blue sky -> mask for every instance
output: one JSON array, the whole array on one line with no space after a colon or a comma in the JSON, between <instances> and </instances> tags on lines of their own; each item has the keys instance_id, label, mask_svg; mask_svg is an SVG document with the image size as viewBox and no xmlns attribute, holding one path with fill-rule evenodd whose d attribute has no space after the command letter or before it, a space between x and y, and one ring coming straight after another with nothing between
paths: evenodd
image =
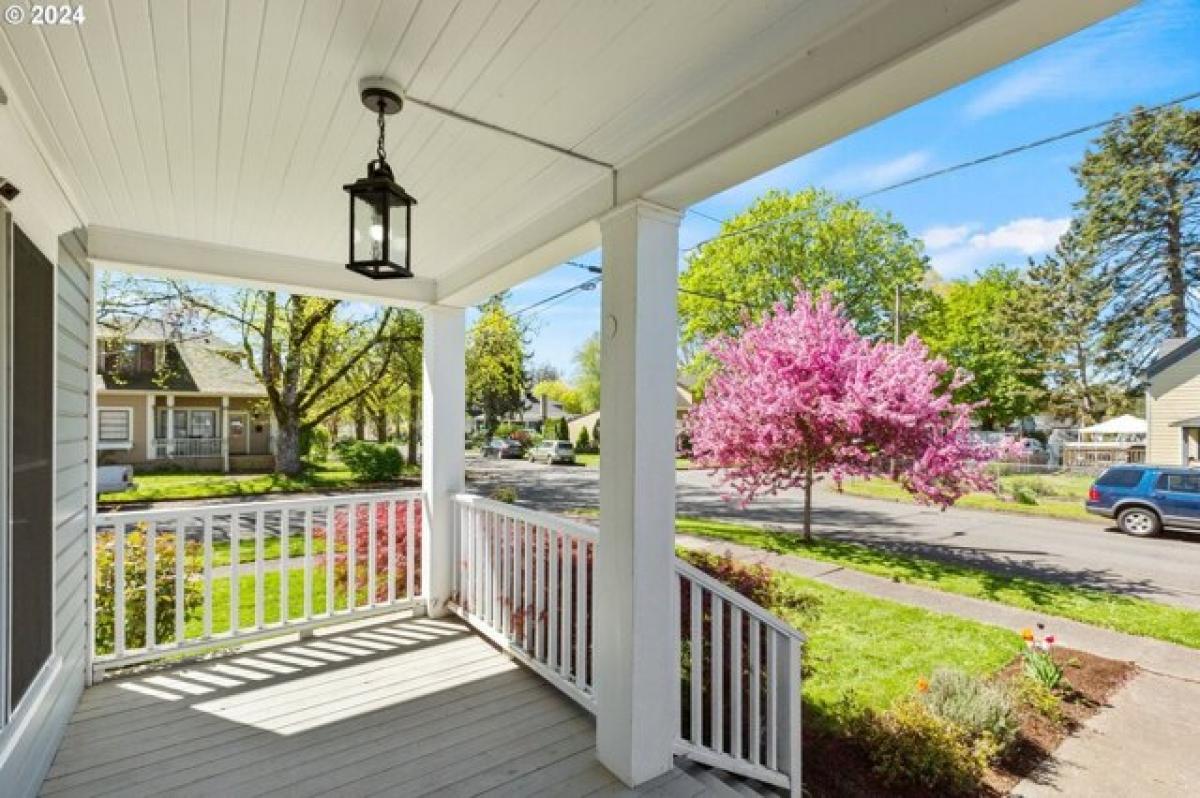
<instances>
[{"instance_id":1,"label":"blue sky","mask_svg":"<svg viewBox=\"0 0 1200 798\"><path fill-rule=\"evenodd\" d=\"M1157 104L1200 89L1200 0L1148 0L1135 8L695 205L694 210L721 219L738 214L768 188L794 190L811 185L823 186L849 197L944 167L1110 117L1137 104ZM867 206L891 213L924 242L933 266L944 279L964 277L994 262L1020 266L1050 250L1066 224L1079 193L1069 167L1078 161L1091 136L1087 134L865 200ZM531 364L551 363L569 377L574 350L599 327L599 290L579 293L525 315L533 322ZM524 283L511 291L510 308L521 309L587 279L586 271L564 264ZM681 227L681 246L688 247L718 232L719 224L689 212ZM577 260L598 264L598 250Z\"/></svg>"}]
</instances>

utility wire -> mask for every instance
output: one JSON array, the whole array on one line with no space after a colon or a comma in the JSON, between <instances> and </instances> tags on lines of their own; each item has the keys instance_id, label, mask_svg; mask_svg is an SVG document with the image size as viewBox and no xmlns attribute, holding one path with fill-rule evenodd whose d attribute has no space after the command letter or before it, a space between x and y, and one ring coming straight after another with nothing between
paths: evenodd
<instances>
[{"instance_id":1,"label":"utility wire","mask_svg":"<svg viewBox=\"0 0 1200 798\"><path fill-rule=\"evenodd\" d=\"M1200 90L1162 103L1117 115L1104 120L1077 127L1006 149L916 176L852 197L855 202L935 178L967 169L1034 149L1105 127L1114 122L1200 98ZM749 226L721 233L682 249L681 252L693 252L714 241L745 235L763 228L784 223L800 216L805 212L798 212L777 218L766 220Z\"/></svg>"}]
</instances>

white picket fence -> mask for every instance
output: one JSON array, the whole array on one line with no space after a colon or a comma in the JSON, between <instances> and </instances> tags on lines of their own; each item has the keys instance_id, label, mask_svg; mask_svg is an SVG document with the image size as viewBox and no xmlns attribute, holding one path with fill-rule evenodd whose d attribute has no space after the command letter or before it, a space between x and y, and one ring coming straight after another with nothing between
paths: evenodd
<instances>
[{"instance_id":1,"label":"white picket fence","mask_svg":"<svg viewBox=\"0 0 1200 798\"><path fill-rule=\"evenodd\" d=\"M804 634L714 578L677 558L675 567L680 611L679 639L683 686L680 709L680 734L675 751L698 762L788 789L795 796L801 795L801 657Z\"/></svg>"},{"instance_id":2,"label":"white picket fence","mask_svg":"<svg viewBox=\"0 0 1200 798\"><path fill-rule=\"evenodd\" d=\"M469 494L454 496L457 512L455 561L459 564L453 608L471 625L589 710L595 711L592 658L592 591L588 589L597 539L595 528L553 515L525 509Z\"/></svg>"},{"instance_id":3,"label":"white picket fence","mask_svg":"<svg viewBox=\"0 0 1200 798\"><path fill-rule=\"evenodd\" d=\"M92 603L93 671L98 677L104 670L180 652L275 635L410 607L422 600L421 561L424 502L420 490L233 504L179 507L156 510L96 514L92 565L95 590Z\"/></svg>"}]
</instances>

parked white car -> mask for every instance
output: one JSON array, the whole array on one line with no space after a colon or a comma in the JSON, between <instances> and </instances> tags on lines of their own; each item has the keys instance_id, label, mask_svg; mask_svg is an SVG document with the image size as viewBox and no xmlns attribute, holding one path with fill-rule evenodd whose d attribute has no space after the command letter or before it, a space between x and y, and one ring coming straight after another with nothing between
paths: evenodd
<instances>
[{"instance_id":1,"label":"parked white car","mask_svg":"<svg viewBox=\"0 0 1200 798\"><path fill-rule=\"evenodd\" d=\"M126 465L110 465L108 466L98 466L96 470L96 494L127 491L134 487L132 466Z\"/></svg>"}]
</instances>

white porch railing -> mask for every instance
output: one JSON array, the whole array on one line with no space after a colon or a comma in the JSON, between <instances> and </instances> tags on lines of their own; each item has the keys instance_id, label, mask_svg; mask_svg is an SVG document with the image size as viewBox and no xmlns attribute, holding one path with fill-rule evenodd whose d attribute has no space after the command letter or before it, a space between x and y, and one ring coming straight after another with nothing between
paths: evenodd
<instances>
[{"instance_id":1,"label":"white porch railing","mask_svg":"<svg viewBox=\"0 0 1200 798\"><path fill-rule=\"evenodd\" d=\"M227 642L240 642L409 607L422 599L421 571L424 504L420 490L338 496L327 499L300 499L97 514L92 566L95 589L92 613L94 672Z\"/></svg>"},{"instance_id":2,"label":"white porch railing","mask_svg":"<svg viewBox=\"0 0 1200 798\"><path fill-rule=\"evenodd\" d=\"M598 537L595 528L566 519L467 494L454 496L457 511L455 553L458 568L452 608L470 624L590 711L595 711L592 657L592 564Z\"/></svg>"},{"instance_id":3,"label":"white porch railing","mask_svg":"<svg viewBox=\"0 0 1200 798\"><path fill-rule=\"evenodd\" d=\"M788 789L792 795L800 796L801 748L801 651L804 638L800 632L724 584L687 563L676 558L680 627L677 634L680 646L681 676L680 734L675 751L701 763Z\"/></svg>"},{"instance_id":4,"label":"white porch railing","mask_svg":"<svg viewBox=\"0 0 1200 798\"><path fill-rule=\"evenodd\" d=\"M154 442L156 457L161 459L178 458L222 457L224 449L224 440L220 438L182 438L166 439L156 438Z\"/></svg>"}]
</instances>

